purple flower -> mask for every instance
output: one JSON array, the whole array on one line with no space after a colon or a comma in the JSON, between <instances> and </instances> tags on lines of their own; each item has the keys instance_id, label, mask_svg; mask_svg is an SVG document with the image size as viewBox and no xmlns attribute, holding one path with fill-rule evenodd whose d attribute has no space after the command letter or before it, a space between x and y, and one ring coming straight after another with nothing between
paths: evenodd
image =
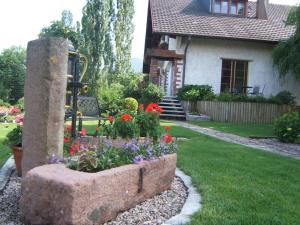
<instances>
[{"instance_id":1,"label":"purple flower","mask_svg":"<svg viewBox=\"0 0 300 225\"><path fill-rule=\"evenodd\" d=\"M143 161L143 157L140 155L138 156L136 156L133 160L134 163L137 164L141 163Z\"/></svg>"},{"instance_id":2,"label":"purple flower","mask_svg":"<svg viewBox=\"0 0 300 225\"><path fill-rule=\"evenodd\" d=\"M129 144L127 148L129 148L131 151L135 153L139 151L139 148L136 144L132 143L130 144Z\"/></svg>"},{"instance_id":3,"label":"purple flower","mask_svg":"<svg viewBox=\"0 0 300 225\"><path fill-rule=\"evenodd\" d=\"M152 158L153 156L153 151L151 147L150 147L146 150L148 158Z\"/></svg>"}]
</instances>

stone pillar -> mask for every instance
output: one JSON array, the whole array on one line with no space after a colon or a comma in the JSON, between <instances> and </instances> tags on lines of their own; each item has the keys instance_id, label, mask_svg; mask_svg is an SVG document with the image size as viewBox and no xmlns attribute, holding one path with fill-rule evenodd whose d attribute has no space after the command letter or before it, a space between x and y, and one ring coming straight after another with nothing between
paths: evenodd
<instances>
[{"instance_id":1,"label":"stone pillar","mask_svg":"<svg viewBox=\"0 0 300 225\"><path fill-rule=\"evenodd\" d=\"M158 60L155 58L151 58L150 70L149 74L149 78L150 82L154 83L155 84L159 85L159 79L158 68L159 70L158 64Z\"/></svg>"},{"instance_id":2,"label":"stone pillar","mask_svg":"<svg viewBox=\"0 0 300 225\"><path fill-rule=\"evenodd\" d=\"M63 152L64 119L65 107L65 101L67 81L68 53L68 41L62 38L48 38L48 39L32 41L28 43L27 52L27 74L25 84L25 104L26 112L23 131L23 156L22 165L23 177L30 170L35 167L45 164L47 161L47 156L53 154L62 158Z\"/></svg>"}]
</instances>

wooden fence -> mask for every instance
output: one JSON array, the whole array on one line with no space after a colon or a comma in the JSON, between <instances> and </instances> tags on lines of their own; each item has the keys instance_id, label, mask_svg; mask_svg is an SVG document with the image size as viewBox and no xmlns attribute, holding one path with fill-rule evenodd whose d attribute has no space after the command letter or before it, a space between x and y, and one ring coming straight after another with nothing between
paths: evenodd
<instances>
[{"instance_id":1,"label":"wooden fence","mask_svg":"<svg viewBox=\"0 0 300 225\"><path fill-rule=\"evenodd\" d=\"M233 102L204 101L200 101L195 104L191 104L187 102L183 102L183 106L186 111L197 111L202 114L210 116L213 121L223 122L244 123L272 123L277 118L284 113L291 111L293 109L289 106L285 105L281 105L262 103Z\"/></svg>"}]
</instances>

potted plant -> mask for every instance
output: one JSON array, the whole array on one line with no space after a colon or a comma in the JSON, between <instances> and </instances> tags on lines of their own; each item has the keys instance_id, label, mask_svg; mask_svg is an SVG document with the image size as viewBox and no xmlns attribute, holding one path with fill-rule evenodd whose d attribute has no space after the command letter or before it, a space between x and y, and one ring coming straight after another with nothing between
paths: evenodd
<instances>
[{"instance_id":1,"label":"potted plant","mask_svg":"<svg viewBox=\"0 0 300 225\"><path fill-rule=\"evenodd\" d=\"M14 157L16 168L18 176L22 176L22 169L21 165L23 152L22 149L22 131L23 127L19 125L18 126L8 133L6 139L5 143L12 148L12 150Z\"/></svg>"}]
</instances>

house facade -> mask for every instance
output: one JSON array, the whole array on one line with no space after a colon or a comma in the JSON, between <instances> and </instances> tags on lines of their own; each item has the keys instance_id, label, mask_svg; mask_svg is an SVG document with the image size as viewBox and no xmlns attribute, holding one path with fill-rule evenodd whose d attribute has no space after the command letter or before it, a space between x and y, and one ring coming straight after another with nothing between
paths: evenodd
<instances>
[{"instance_id":1,"label":"house facade","mask_svg":"<svg viewBox=\"0 0 300 225\"><path fill-rule=\"evenodd\" d=\"M184 85L195 84L212 86L216 94L223 92L238 93L261 94L267 97L275 95L281 91L287 90L297 97L297 103L300 104L300 85L291 74L284 78L280 78L277 68L273 63L272 50L278 42L288 39L294 32L294 27L284 25L291 7L289 6L271 4L266 0L259 0L255 2L249 2L245 0L150 0L148 14L146 40L145 44L144 73L148 73L151 81L164 87L167 95L176 96L176 91Z\"/></svg>"}]
</instances>

